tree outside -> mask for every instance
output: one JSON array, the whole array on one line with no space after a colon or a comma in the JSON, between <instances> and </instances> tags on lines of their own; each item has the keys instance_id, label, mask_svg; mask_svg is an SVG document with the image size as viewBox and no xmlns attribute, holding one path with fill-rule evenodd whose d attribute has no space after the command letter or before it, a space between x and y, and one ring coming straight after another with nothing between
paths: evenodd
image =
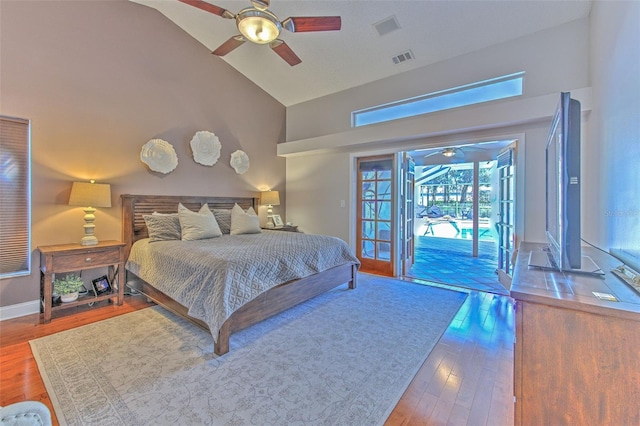
<instances>
[{"instance_id":1,"label":"tree outside","mask_svg":"<svg viewBox=\"0 0 640 426\"><path fill-rule=\"evenodd\" d=\"M417 210L418 216L426 216L428 210L434 206L438 207L442 214L455 218L472 219L473 170L473 165L469 164L453 166L448 172L434 178L420 185ZM491 212L490 196L491 192L491 167L481 167L479 173L479 218L490 218Z\"/></svg>"}]
</instances>

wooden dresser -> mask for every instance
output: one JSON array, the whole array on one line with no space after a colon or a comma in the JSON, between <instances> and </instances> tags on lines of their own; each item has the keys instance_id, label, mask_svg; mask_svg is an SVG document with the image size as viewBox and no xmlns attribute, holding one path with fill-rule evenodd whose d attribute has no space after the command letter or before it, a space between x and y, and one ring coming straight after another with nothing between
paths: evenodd
<instances>
[{"instance_id":1,"label":"wooden dresser","mask_svg":"<svg viewBox=\"0 0 640 426\"><path fill-rule=\"evenodd\" d=\"M583 248L583 254L591 257L606 274L603 278L528 268L529 253L533 250L541 250L542 244L522 243L519 250L510 294L516 301L516 338L514 360L515 425L640 425L640 295L609 271L622 263L594 248ZM598 299L592 292L614 295L618 302Z\"/></svg>"}]
</instances>

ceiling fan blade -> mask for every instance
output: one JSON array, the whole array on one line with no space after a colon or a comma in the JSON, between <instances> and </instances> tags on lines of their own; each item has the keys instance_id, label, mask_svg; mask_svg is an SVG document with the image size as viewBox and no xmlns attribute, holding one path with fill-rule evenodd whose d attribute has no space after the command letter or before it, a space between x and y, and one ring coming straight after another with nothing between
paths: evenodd
<instances>
[{"instance_id":1,"label":"ceiling fan blade","mask_svg":"<svg viewBox=\"0 0 640 426\"><path fill-rule=\"evenodd\" d=\"M437 152L433 152L423 156L424 159L440 154L441 154L441 151L435 151Z\"/></svg>"},{"instance_id":2,"label":"ceiling fan blade","mask_svg":"<svg viewBox=\"0 0 640 426\"><path fill-rule=\"evenodd\" d=\"M192 6L196 7L200 9L228 19L236 18L234 14L225 9L202 0L179 0L179 1Z\"/></svg>"},{"instance_id":3,"label":"ceiling fan blade","mask_svg":"<svg viewBox=\"0 0 640 426\"><path fill-rule=\"evenodd\" d=\"M294 66L302 62L301 60L285 42L279 39L276 39L270 43L270 48L290 65Z\"/></svg>"},{"instance_id":4,"label":"ceiling fan blade","mask_svg":"<svg viewBox=\"0 0 640 426\"><path fill-rule=\"evenodd\" d=\"M294 32L330 31L341 30L341 16L325 16L323 17L290 17L281 22L282 26L289 31Z\"/></svg>"},{"instance_id":5,"label":"ceiling fan blade","mask_svg":"<svg viewBox=\"0 0 640 426\"><path fill-rule=\"evenodd\" d=\"M232 37L226 41L215 50L211 53L218 56L224 56L238 47L244 43L245 41L244 37L240 35L237 35Z\"/></svg>"}]
</instances>

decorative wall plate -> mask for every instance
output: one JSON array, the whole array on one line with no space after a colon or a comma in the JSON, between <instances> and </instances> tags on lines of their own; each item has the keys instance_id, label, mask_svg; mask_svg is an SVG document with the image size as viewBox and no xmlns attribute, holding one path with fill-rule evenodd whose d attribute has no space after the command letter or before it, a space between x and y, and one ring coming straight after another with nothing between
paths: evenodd
<instances>
[{"instance_id":1,"label":"decorative wall plate","mask_svg":"<svg viewBox=\"0 0 640 426\"><path fill-rule=\"evenodd\" d=\"M198 131L193 137L190 143L191 148L193 152L194 161L202 165L211 166L217 162L220 156L221 146L219 139L215 134L208 131Z\"/></svg>"},{"instance_id":2,"label":"decorative wall plate","mask_svg":"<svg viewBox=\"0 0 640 426\"><path fill-rule=\"evenodd\" d=\"M178 161L177 155L175 150L171 144L161 139L152 139L142 146L140 158L152 171L154 171L166 174L172 171L177 167Z\"/></svg>"},{"instance_id":3,"label":"decorative wall plate","mask_svg":"<svg viewBox=\"0 0 640 426\"><path fill-rule=\"evenodd\" d=\"M249 168L250 163L248 155L242 150L237 150L231 154L230 165L233 167L237 174L242 174L246 172Z\"/></svg>"}]
</instances>

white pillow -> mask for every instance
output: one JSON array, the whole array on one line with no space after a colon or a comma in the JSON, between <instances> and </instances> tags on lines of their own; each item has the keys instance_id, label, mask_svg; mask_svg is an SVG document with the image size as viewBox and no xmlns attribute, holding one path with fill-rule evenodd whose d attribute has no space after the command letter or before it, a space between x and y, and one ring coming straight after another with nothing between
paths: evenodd
<instances>
[{"instance_id":1,"label":"white pillow","mask_svg":"<svg viewBox=\"0 0 640 426\"><path fill-rule=\"evenodd\" d=\"M231 211L231 221L230 234L232 235L247 234L260 233L261 231L258 217L252 207L249 207L246 212L237 204L235 204Z\"/></svg>"},{"instance_id":2,"label":"white pillow","mask_svg":"<svg viewBox=\"0 0 640 426\"><path fill-rule=\"evenodd\" d=\"M181 229L181 239L184 241L188 241L213 238L221 236L222 234L213 214L206 203L197 213L191 211L180 203L178 209L178 213Z\"/></svg>"}]
</instances>

